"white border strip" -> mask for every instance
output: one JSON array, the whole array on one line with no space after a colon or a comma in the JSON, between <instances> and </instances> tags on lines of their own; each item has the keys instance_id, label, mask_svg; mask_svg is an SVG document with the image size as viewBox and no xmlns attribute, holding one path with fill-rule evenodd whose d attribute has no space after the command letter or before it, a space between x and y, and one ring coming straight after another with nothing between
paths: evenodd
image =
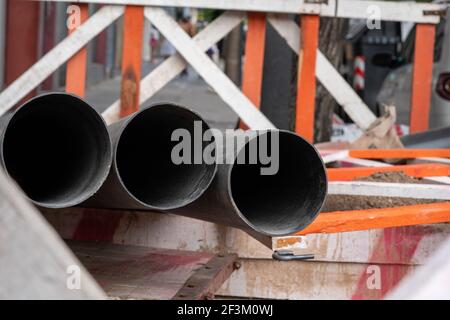
<instances>
[{"instance_id":1,"label":"white border strip","mask_svg":"<svg viewBox=\"0 0 450 320\"><path fill-rule=\"evenodd\" d=\"M439 23L440 17L437 15L429 14L425 15L424 11L432 12L445 9L447 5L428 3L382 1L342 0L328 0L328 4L321 4L307 3L303 0L282 0L278 1L270 0L207 0L46 0L56 2L54 1L77 3L95 3L123 5L160 6L203 8L226 10L251 11L282 13L309 14L318 14L329 17L352 18L369 19L378 13L380 20L395 21L409 21L419 23Z\"/></svg>"}]
</instances>

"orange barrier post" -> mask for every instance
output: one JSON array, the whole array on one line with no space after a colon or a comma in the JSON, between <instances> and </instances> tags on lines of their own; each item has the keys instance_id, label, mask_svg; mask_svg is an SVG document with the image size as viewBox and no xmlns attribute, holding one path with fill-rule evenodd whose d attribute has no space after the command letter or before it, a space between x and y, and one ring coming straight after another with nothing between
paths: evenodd
<instances>
[{"instance_id":1,"label":"orange barrier post","mask_svg":"<svg viewBox=\"0 0 450 320\"><path fill-rule=\"evenodd\" d=\"M450 222L450 202L442 202L438 203L397 207L393 208L341 211L321 213L314 222L305 229L297 234L302 235L317 233L334 233L386 228L425 224Z\"/></svg>"},{"instance_id":2,"label":"orange barrier post","mask_svg":"<svg viewBox=\"0 0 450 320\"><path fill-rule=\"evenodd\" d=\"M245 49L245 59L243 69L242 91L257 108L260 108L261 100L263 76L264 55L266 28L266 14L257 12L248 12L248 26ZM249 129L244 122L240 121L240 129Z\"/></svg>"},{"instance_id":3,"label":"orange barrier post","mask_svg":"<svg viewBox=\"0 0 450 320\"><path fill-rule=\"evenodd\" d=\"M429 115L431 99L432 73L435 36L435 25L429 24L417 24L416 27L414 59L412 83L411 105L410 118L410 129L411 133L427 130L429 126Z\"/></svg>"},{"instance_id":4,"label":"orange barrier post","mask_svg":"<svg viewBox=\"0 0 450 320\"><path fill-rule=\"evenodd\" d=\"M133 6L131 5L126 7L124 18L124 31L122 61L121 101L120 108L120 117L125 117L139 110L140 79L141 81L142 52L142 44L144 21L144 7L140 6Z\"/></svg>"},{"instance_id":5,"label":"orange barrier post","mask_svg":"<svg viewBox=\"0 0 450 320\"><path fill-rule=\"evenodd\" d=\"M307 140L313 143L314 135L314 122L315 106L316 84L315 72L316 64L316 54L318 46L319 27L320 19L319 15L301 15L301 46L299 54L298 67L296 110L296 116L295 129L297 133Z\"/></svg>"},{"instance_id":6,"label":"orange barrier post","mask_svg":"<svg viewBox=\"0 0 450 320\"><path fill-rule=\"evenodd\" d=\"M66 92L75 94L81 97L85 97L86 84L87 62L87 48L85 47L78 52L67 62L66 77ZM85 22L88 18L88 4L76 4L80 9L80 23ZM70 31L68 32L72 32L76 30L76 28Z\"/></svg>"},{"instance_id":7,"label":"orange barrier post","mask_svg":"<svg viewBox=\"0 0 450 320\"><path fill-rule=\"evenodd\" d=\"M359 150L355 149L353 150L349 150L349 156L355 158L375 159L396 158L404 158L433 157L450 158L450 149L369 149Z\"/></svg>"},{"instance_id":8,"label":"orange barrier post","mask_svg":"<svg viewBox=\"0 0 450 320\"><path fill-rule=\"evenodd\" d=\"M413 165L400 165L384 167L362 167L340 168L331 168L327 169L328 181L350 181L362 177L366 177L379 172L402 172L407 175L418 178L437 176L448 176L450 173L450 167L443 164L417 164Z\"/></svg>"}]
</instances>

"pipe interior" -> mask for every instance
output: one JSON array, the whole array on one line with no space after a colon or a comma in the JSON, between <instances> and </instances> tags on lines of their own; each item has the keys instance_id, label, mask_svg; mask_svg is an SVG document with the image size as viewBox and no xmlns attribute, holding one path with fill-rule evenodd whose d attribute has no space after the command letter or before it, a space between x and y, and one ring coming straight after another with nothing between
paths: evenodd
<instances>
[{"instance_id":1,"label":"pipe interior","mask_svg":"<svg viewBox=\"0 0 450 320\"><path fill-rule=\"evenodd\" d=\"M6 129L3 144L3 159L7 172L19 185L31 200L44 207L64 207L79 204L97 191L108 172L111 160L111 149L109 136L105 125L96 111L80 99L73 96L62 94L50 94L33 99L25 104L13 115Z\"/></svg>"},{"instance_id":2,"label":"pipe interior","mask_svg":"<svg viewBox=\"0 0 450 320\"><path fill-rule=\"evenodd\" d=\"M326 185L327 181L324 166L316 150L307 142L298 136L288 132L279 132L279 171L273 175L261 175L260 167L268 167L259 161L255 164L234 164L231 170L230 183L232 199L241 213L250 223L256 231L271 235L287 235L301 230L311 223L319 212L325 199L327 189ZM247 156L250 149L248 142L239 153L245 152ZM269 142L269 151L274 150Z\"/></svg>"},{"instance_id":3,"label":"pipe interior","mask_svg":"<svg viewBox=\"0 0 450 320\"><path fill-rule=\"evenodd\" d=\"M200 164L189 163L175 164L171 157L172 150L180 141L171 141L173 131L177 129L186 129L191 138L191 155L193 155L194 141L194 121L202 122L202 133L209 128L201 118L194 113L184 108L169 104L163 104L150 107L139 113L130 121L122 133L119 140L116 153L116 163L119 175L124 185L133 196L146 205L161 210L174 209L185 205L197 199L211 183L215 173L215 164L207 164L202 161ZM199 142L202 149L211 142L202 142L201 136Z\"/></svg>"}]
</instances>

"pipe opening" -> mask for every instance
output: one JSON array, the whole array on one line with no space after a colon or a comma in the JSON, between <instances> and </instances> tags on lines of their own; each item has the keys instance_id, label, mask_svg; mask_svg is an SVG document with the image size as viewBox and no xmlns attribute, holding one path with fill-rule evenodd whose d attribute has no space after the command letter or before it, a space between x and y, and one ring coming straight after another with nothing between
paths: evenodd
<instances>
[{"instance_id":1,"label":"pipe opening","mask_svg":"<svg viewBox=\"0 0 450 320\"><path fill-rule=\"evenodd\" d=\"M325 169L322 160L313 146L297 135L284 131L279 131L279 171L273 175L261 175L260 167L267 167L258 160L257 164L233 164L230 175L230 185L232 198L239 211L256 231L273 236L287 235L301 230L311 223L319 212L325 199L327 187L327 181ZM240 150L238 157L243 152L248 153L250 148L248 143ZM274 149L269 142L269 156ZM262 134L271 135L270 131ZM272 141L269 137L267 141Z\"/></svg>"},{"instance_id":2,"label":"pipe opening","mask_svg":"<svg viewBox=\"0 0 450 320\"><path fill-rule=\"evenodd\" d=\"M112 158L110 139L105 125L99 114L85 102L74 96L62 93L43 95L30 100L17 110L9 121L5 130L2 147L2 154L5 168L7 172L18 184L30 199L40 206L54 208L66 207L79 204L88 198L98 190L108 174Z\"/></svg>"},{"instance_id":3,"label":"pipe opening","mask_svg":"<svg viewBox=\"0 0 450 320\"><path fill-rule=\"evenodd\" d=\"M171 157L172 150L180 141L171 141L173 131L177 129L187 129L191 138L191 155L193 155L194 141L194 121L202 124L201 135L210 127L197 115L189 110L182 107L170 104L162 104L152 106L141 111L132 118L121 134L116 151L116 163L119 176L125 188L138 200L147 206L160 210L174 209L189 204L200 196L210 184L215 174L216 164L206 164L202 160L201 164L175 164ZM210 142L202 142L201 137L199 141L203 150Z\"/></svg>"}]
</instances>

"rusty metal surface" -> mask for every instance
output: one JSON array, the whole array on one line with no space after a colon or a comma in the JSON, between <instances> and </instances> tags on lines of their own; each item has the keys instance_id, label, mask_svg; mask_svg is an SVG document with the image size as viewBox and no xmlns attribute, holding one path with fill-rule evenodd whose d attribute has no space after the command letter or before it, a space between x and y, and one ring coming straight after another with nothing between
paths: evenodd
<instances>
[{"instance_id":1,"label":"rusty metal surface","mask_svg":"<svg viewBox=\"0 0 450 320\"><path fill-rule=\"evenodd\" d=\"M192 274L181 289L173 297L174 300L196 300L213 299L216 292L230 276L234 270L240 268L240 263L236 261L238 256L234 254L227 254L227 255L219 253L210 259L206 264L202 266Z\"/></svg>"},{"instance_id":2,"label":"rusty metal surface","mask_svg":"<svg viewBox=\"0 0 450 320\"><path fill-rule=\"evenodd\" d=\"M200 268L204 267L215 255L213 253L156 249L145 247L81 241L69 241L68 244L82 263L104 290L109 297L117 299L171 299L185 284L188 279ZM209 288L215 288L214 284Z\"/></svg>"}]
</instances>

